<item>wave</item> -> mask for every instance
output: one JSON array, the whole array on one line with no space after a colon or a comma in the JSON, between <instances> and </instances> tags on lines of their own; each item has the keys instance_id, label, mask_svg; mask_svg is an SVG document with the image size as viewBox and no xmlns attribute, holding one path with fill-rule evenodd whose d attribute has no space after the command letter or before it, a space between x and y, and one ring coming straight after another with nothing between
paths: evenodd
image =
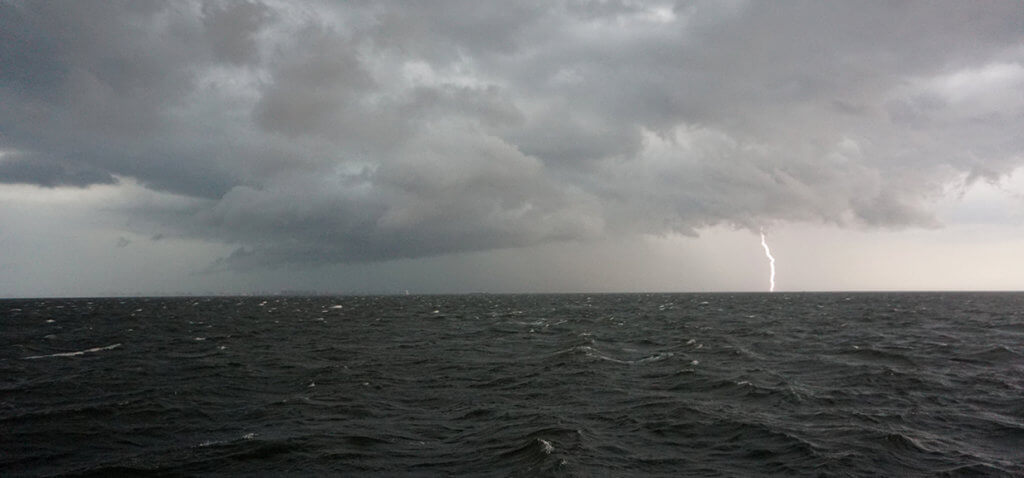
<instances>
[{"instance_id":1,"label":"wave","mask_svg":"<svg viewBox=\"0 0 1024 478\"><path fill-rule=\"evenodd\" d=\"M675 352L660 352L650 353L637 358L619 358L608 352L597 347L595 341L587 339L585 343L560 350L551 355L552 358L575 357L581 357L592 360L596 360L625 365L637 365L666 360L675 356ZM632 355L636 356L635 351Z\"/></svg>"},{"instance_id":2,"label":"wave","mask_svg":"<svg viewBox=\"0 0 1024 478\"><path fill-rule=\"evenodd\" d=\"M44 358L61 357L71 357L84 355L88 353L92 353L115 349L121 346L121 343L117 343L111 345L100 347L96 347L79 351L58 353L43 355L38 355L23 357L24 360L31 360Z\"/></svg>"},{"instance_id":3,"label":"wave","mask_svg":"<svg viewBox=\"0 0 1024 478\"><path fill-rule=\"evenodd\" d=\"M997 364L1004 362L1018 362L1024 359L1024 355L1019 351L1015 350L1003 345L996 345L989 348L971 353L965 354L963 356L953 357L952 360L967 362Z\"/></svg>"}]
</instances>

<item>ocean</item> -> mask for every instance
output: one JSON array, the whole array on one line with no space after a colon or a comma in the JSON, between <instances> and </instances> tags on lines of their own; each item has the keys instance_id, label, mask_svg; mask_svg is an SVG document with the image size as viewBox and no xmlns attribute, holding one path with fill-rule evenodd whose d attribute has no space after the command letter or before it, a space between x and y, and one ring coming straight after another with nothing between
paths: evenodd
<instances>
[{"instance_id":1,"label":"ocean","mask_svg":"<svg viewBox=\"0 0 1024 478\"><path fill-rule=\"evenodd\" d=\"M1024 293L726 293L720 294L633 294L25 299L0 300L0 476L730 476L1024 476Z\"/></svg>"}]
</instances>

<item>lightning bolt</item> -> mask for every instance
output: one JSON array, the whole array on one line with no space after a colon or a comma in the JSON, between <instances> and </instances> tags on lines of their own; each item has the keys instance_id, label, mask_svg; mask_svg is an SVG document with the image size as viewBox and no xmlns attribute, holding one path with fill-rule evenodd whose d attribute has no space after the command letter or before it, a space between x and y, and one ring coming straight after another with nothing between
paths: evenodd
<instances>
[{"instance_id":1,"label":"lightning bolt","mask_svg":"<svg viewBox=\"0 0 1024 478\"><path fill-rule=\"evenodd\" d=\"M770 267L770 292L774 292L775 286L775 260L772 255L766 240L763 228L760 231L761 244L764 249L765 254L769 261Z\"/></svg>"}]
</instances>

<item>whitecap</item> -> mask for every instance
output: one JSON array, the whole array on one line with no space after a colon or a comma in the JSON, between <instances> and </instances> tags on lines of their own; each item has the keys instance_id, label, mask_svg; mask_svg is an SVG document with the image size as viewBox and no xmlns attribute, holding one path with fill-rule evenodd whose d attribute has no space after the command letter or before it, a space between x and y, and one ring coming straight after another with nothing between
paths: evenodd
<instances>
[{"instance_id":1,"label":"whitecap","mask_svg":"<svg viewBox=\"0 0 1024 478\"><path fill-rule=\"evenodd\" d=\"M663 353L658 353L638 360L634 363L643 363L659 361L675 356L673 352L665 352Z\"/></svg>"},{"instance_id":2,"label":"whitecap","mask_svg":"<svg viewBox=\"0 0 1024 478\"><path fill-rule=\"evenodd\" d=\"M554 451L554 447L553 446L549 441L542 439L538 439L539 443L541 444L542 450L545 454L549 454L549 455Z\"/></svg>"},{"instance_id":3,"label":"whitecap","mask_svg":"<svg viewBox=\"0 0 1024 478\"><path fill-rule=\"evenodd\" d=\"M236 440L229 439L225 440L206 440L195 446L201 448L213 446L217 446L224 445L228 444ZM237 439L238 440L254 440L257 435L254 431L243 435Z\"/></svg>"},{"instance_id":4,"label":"whitecap","mask_svg":"<svg viewBox=\"0 0 1024 478\"><path fill-rule=\"evenodd\" d=\"M83 355L87 353L92 353L101 351L110 350L120 347L122 343L118 343L103 347L98 347L72 352L68 352L44 355L30 356L22 358L27 360L34 359L56 357L69 357Z\"/></svg>"},{"instance_id":5,"label":"whitecap","mask_svg":"<svg viewBox=\"0 0 1024 478\"><path fill-rule=\"evenodd\" d=\"M343 309L343 305L333 305L328 308L330 309Z\"/></svg>"}]
</instances>

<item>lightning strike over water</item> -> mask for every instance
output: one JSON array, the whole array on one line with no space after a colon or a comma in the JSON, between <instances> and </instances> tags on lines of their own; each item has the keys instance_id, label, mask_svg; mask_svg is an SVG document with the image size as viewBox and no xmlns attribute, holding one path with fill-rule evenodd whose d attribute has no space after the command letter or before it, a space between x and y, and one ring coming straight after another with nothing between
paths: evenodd
<instances>
[{"instance_id":1,"label":"lightning strike over water","mask_svg":"<svg viewBox=\"0 0 1024 478\"><path fill-rule=\"evenodd\" d=\"M761 244L764 249L766 255L769 260L770 268L770 287L769 291L774 293L775 285L775 260L771 253L764 234L763 229L761 229L760 234L761 240Z\"/></svg>"}]
</instances>

